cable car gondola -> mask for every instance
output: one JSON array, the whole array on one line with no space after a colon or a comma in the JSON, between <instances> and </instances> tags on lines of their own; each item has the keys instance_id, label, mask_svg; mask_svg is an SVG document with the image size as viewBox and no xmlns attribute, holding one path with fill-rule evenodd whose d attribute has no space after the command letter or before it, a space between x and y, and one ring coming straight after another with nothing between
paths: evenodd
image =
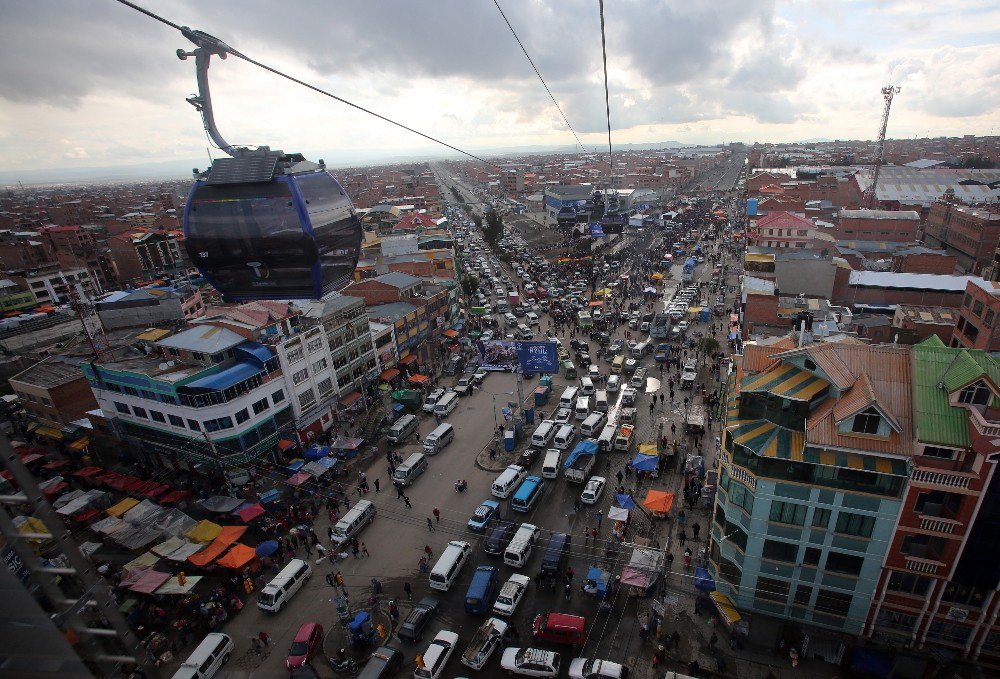
<instances>
[{"instance_id":1,"label":"cable car gondola","mask_svg":"<svg viewBox=\"0 0 1000 679\"><path fill-rule=\"evenodd\" d=\"M208 171L196 174L184 211L185 245L193 263L227 301L271 299L317 299L350 283L360 255L363 227L350 198L322 161L313 164L297 153L288 154L265 147L253 149L230 145L222 138L215 125L207 76L212 54L224 58L231 49L220 40L202 32L183 28L182 33L198 47L192 52L177 51L182 60L194 55L200 94L188 99L202 115L206 131L215 143L231 157L216 159Z\"/></svg>"}]
</instances>

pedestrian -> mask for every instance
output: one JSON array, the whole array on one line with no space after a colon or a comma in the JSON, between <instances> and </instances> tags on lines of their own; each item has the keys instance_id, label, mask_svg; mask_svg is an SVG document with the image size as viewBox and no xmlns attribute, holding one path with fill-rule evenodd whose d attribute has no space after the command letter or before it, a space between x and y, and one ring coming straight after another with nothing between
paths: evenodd
<instances>
[{"instance_id":1,"label":"pedestrian","mask_svg":"<svg viewBox=\"0 0 1000 679\"><path fill-rule=\"evenodd\" d=\"M618 470L617 474L616 472L616 477L618 481L618 484L621 485L624 477L622 471Z\"/></svg>"},{"instance_id":2,"label":"pedestrian","mask_svg":"<svg viewBox=\"0 0 1000 679\"><path fill-rule=\"evenodd\" d=\"M661 408L664 404L665 397L664 393L661 392L659 396Z\"/></svg>"},{"instance_id":3,"label":"pedestrian","mask_svg":"<svg viewBox=\"0 0 1000 679\"><path fill-rule=\"evenodd\" d=\"M434 558L433 557L433 551L430 545L425 545L424 551L428 559Z\"/></svg>"},{"instance_id":4,"label":"pedestrian","mask_svg":"<svg viewBox=\"0 0 1000 679\"><path fill-rule=\"evenodd\" d=\"M440 523L440 512L439 508L435 507L433 510L433 514L435 518L436 523Z\"/></svg>"},{"instance_id":5,"label":"pedestrian","mask_svg":"<svg viewBox=\"0 0 1000 679\"><path fill-rule=\"evenodd\" d=\"M408 497L409 496L403 495L403 499L406 507L408 508L412 508L412 505Z\"/></svg>"},{"instance_id":6,"label":"pedestrian","mask_svg":"<svg viewBox=\"0 0 1000 679\"><path fill-rule=\"evenodd\" d=\"M434 533L435 529L434 523L430 517L426 517L427 526L429 531Z\"/></svg>"},{"instance_id":7,"label":"pedestrian","mask_svg":"<svg viewBox=\"0 0 1000 679\"><path fill-rule=\"evenodd\" d=\"M370 557L370 555L364 542L360 542L360 549L362 554L366 557Z\"/></svg>"},{"instance_id":8,"label":"pedestrian","mask_svg":"<svg viewBox=\"0 0 1000 679\"><path fill-rule=\"evenodd\" d=\"M599 510L596 517L597 521L597 526L598 530L600 529L602 524L603 518L603 513Z\"/></svg>"},{"instance_id":9,"label":"pedestrian","mask_svg":"<svg viewBox=\"0 0 1000 679\"><path fill-rule=\"evenodd\" d=\"M595 547L597 543L597 539L599 532L597 528L593 528L592 530L591 528L591 536L594 542Z\"/></svg>"},{"instance_id":10,"label":"pedestrian","mask_svg":"<svg viewBox=\"0 0 1000 679\"><path fill-rule=\"evenodd\" d=\"M692 524L693 538L696 541L699 537L700 527L699 523L696 522Z\"/></svg>"},{"instance_id":11,"label":"pedestrian","mask_svg":"<svg viewBox=\"0 0 1000 679\"><path fill-rule=\"evenodd\" d=\"M402 486L398 485L396 485L397 497L397 499L401 499L404 498L404 494Z\"/></svg>"},{"instance_id":12,"label":"pedestrian","mask_svg":"<svg viewBox=\"0 0 1000 679\"><path fill-rule=\"evenodd\" d=\"M380 492L380 480L377 476L374 480L374 484L375 490L376 492Z\"/></svg>"},{"instance_id":13,"label":"pedestrian","mask_svg":"<svg viewBox=\"0 0 1000 679\"><path fill-rule=\"evenodd\" d=\"M654 652L652 659L652 665L653 669L658 669L662 659L663 646L661 644L656 652Z\"/></svg>"},{"instance_id":14,"label":"pedestrian","mask_svg":"<svg viewBox=\"0 0 1000 679\"><path fill-rule=\"evenodd\" d=\"M351 549L353 557L355 559L359 558L359 554L360 550L358 546L357 545L352 543Z\"/></svg>"},{"instance_id":15,"label":"pedestrian","mask_svg":"<svg viewBox=\"0 0 1000 679\"><path fill-rule=\"evenodd\" d=\"M685 531L682 527L679 532L679 542L681 546L685 545L686 539L686 533Z\"/></svg>"},{"instance_id":16,"label":"pedestrian","mask_svg":"<svg viewBox=\"0 0 1000 679\"><path fill-rule=\"evenodd\" d=\"M679 648L680 639L680 635L678 631L674 630L670 636L671 641L675 649Z\"/></svg>"},{"instance_id":17,"label":"pedestrian","mask_svg":"<svg viewBox=\"0 0 1000 679\"><path fill-rule=\"evenodd\" d=\"M567 582L564 587L564 595L566 600L570 600L572 591L571 583Z\"/></svg>"},{"instance_id":18,"label":"pedestrian","mask_svg":"<svg viewBox=\"0 0 1000 679\"><path fill-rule=\"evenodd\" d=\"M382 585L380 581L376 578L372 578L371 582L374 594L379 596L382 592Z\"/></svg>"},{"instance_id":19,"label":"pedestrian","mask_svg":"<svg viewBox=\"0 0 1000 679\"><path fill-rule=\"evenodd\" d=\"M585 545L589 543L590 531L590 527L588 526L584 528Z\"/></svg>"},{"instance_id":20,"label":"pedestrian","mask_svg":"<svg viewBox=\"0 0 1000 679\"><path fill-rule=\"evenodd\" d=\"M403 589L406 595L408 600L412 600L412 590L411 586L409 582L404 582Z\"/></svg>"},{"instance_id":21,"label":"pedestrian","mask_svg":"<svg viewBox=\"0 0 1000 679\"><path fill-rule=\"evenodd\" d=\"M651 401L649 405L650 416L652 417L654 410L655 406L655 402Z\"/></svg>"},{"instance_id":22,"label":"pedestrian","mask_svg":"<svg viewBox=\"0 0 1000 679\"><path fill-rule=\"evenodd\" d=\"M260 642L266 647L270 645L270 638L269 634L265 631L261 631L258 635Z\"/></svg>"}]
</instances>

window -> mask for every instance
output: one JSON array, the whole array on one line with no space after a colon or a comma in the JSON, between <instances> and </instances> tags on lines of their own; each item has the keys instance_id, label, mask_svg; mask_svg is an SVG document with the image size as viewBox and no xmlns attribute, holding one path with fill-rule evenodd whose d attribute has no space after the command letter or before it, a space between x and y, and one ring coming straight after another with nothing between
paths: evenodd
<instances>
[{"instance_id":1,"label":"window","mask_svg":"<svg viewBox=\"0 0 1000 679\"><path fill-rule=\"evenodd\" d=\"M192 357L194 360L203 361L205 358L203 353L199 352L192 352Z\"/></svg>"},{"instance_id":2,"label":"window","mask_svg":"<svg viewBox=\"0 0 1000 679\"><path fill-rule=\"evenodd\" d=\"M807 547L804 552L803 559L803 564L814 566L818 566L822 553L820 549L812 547Z\"/></svg>"},{"instance_id":3,"label":"window","mask_svg":"<svg viewBox=\"0 0 1000 679\"><path fill-rule=\"evenodd\" d=\"M301 409L305 410L312 406L316 401L314 390L310 388L298 395L299 404Z\"/></svg>"},{"instance_id":4,"label":"window","mask_svg":"<svg viewBox=\"0 0 1000 679\"><path fill-rule=\"evenodd\" d=\"M205 421L205 427L206 431L211 432L232 428L233 424L231 417L225 417Z\"/></svg>"},{"instance_id":5,"label":"window","mask_svg":"<svg viewBox=\"0 0 1000 679\"><path fill-rule=\"evenodd\" d=\"M292 374L293 384L299 384L307 379L309 375L308 369L303 369L296 372Z\"/></svg>"},{"instance_id":6,"label":"window","mask_svg":"<svg viewBox=\"0 0 1000 679\"><path fill-rule=\"evenodd\" d=\"M265 398L253 403L252 407L255 415L259 415L264 412L270 407L266 398Z\"/></svg>"},{"instance_id":7,"label":"window","mask_svg":"<svg viewBox=\"0 0 1000 679\"><path fill-rule=\"evenodd\" d=\"M825 570L855 576L859 575L864 562L863 557L851 555L839 552L832 551L828 553Z\"/></svg>"},{"instance_id":8,"label":"window","mask_svg":"<svg viewBox=\"0 0 1000 679\"><path fill-rule=\"evenodd\" d=\"M224 353L211 354L211 359L212 363L216 364L221 363L225 360L226 357Z\"/></svg>"},{"instance_id":9,"label":"window","mask_svg":"<svg viewBox=\"0 0 1000 679\"><path fill-rule=\"evenodd\" d=\"M877 410L873 406L854 415L851 431L855 433L872 434L876 434L879 428L881 417Z\"/></svg>"},{"instance_id":10,"label":"window","mask_svg":"<svg viewBox=\"0 0 1000 679\"><path fill-rule=\"evenodd\" d=\"M961 332L972 342L976 342L978 338L979 328L973 323L967 321L959 324ZM959 321L965 321L964 318Z\"/></svg>"},{"instance_id":11,"label":"window","mask_svg":"<svg viewBox=\"0 0 1000 679\"><path fill-rule=\"evenodd\" d=\"M171 425L178 427L184 427L184 422L183 418L173 415L168 415L168 418Z\"/></svg>"},{"instance_id":12,"label":"window","mask_svg":"<svg viewBox=\"0 0 1000 679\"><path fill-rule=\"evenodd\" d=\"M163 413L154 410L150 410L150 415L153 420L157 422L164 423L166 422L166 420Z\"/></svg>"},{"instance_id":13,"label":"window","mask_svg":"<svg viewBox=\"0 0 1000 679\"><path fill-rule=\"evenodd\" d=\"M918 494L914 507L914 511L921 515L939 517L953 517L958 514L962 500L962 496L941 491L929 491Z\"/></svg>"},{"instance_id":14,"label":"window","mask_svg":"<svg viewBox=\"0 0 1000 679\"><path fill-rule=\"evenodd\" d=\"M138 397L140 395L137 389L129 386L122 386L123 392L129 395Z\"/></svg>"},{"instance_id":15,"label":"window","mask_svg":"<svg viewBox=\"0 0 1000 679\"><path fill-rule=\"evenodd\" d=\"M866 538L870 538L872 534L875 522L875 517L856 514L845 512L839 512L837 518L835 531L838 533Z\"/></svg>"},{"instance_id":16,"label":"window","mask_svg":"<svg viewBox=\"0 0 1000 679\"><path fill-rule=\"evenodd\" d=\"M732 561L720 556L719 563L719 577L724 580L738 587L740 583L742 575L740 568Z\"/></svg>"},{"instance_id":17,"label":"window","mask_svg":"<svg viewBox=\"0 0 1000 679\"><path fill-rule=\"evenodd\" d=\"M980 300L976 300L973 304L972 309L972 313L977 317L981 316L984 308L984 303Z\"/></svg>"},{"instance_id":18,"label":"window","mask_svg":"<svg viewBox=\"0 0 1000 679\"><path fill-rule=\"evenodd\" d=\"M802 237L807 236L808 234L808 230L797 230L797 236Z\"/></svg>"},{"instance_id":19,"label":"window","mask_svg":"<svg viewBox=\"0 0 1000 679\"><path fill-rule=\"evenodd\" d=\"M790 588L789 582L772 578L758 577L755 594L755 598L767 601L773 601L783 604L786 602Z\"/></svg>"},{"instance_id":20,"label":"window","mask_svg":"<svg viewBox=\"0 0 1000 679\"><path fill-rule=\"evenodd\" d=\"M142 397L149 400L157 400L156 393L146 390L141 390L140 392Z\"/></svg>"},{"instance_id":21,"label":"window","mask_svg":"<svg viewBox=\"0 0 1000 679\"><path fill-rule=\"evenodd\" d=\"M923 456L941 459L950 460L954 458L955 450L933 446L925 446L922 453Z\"/></svg>"},{"instance_id":22,"label":"window","mask_svg":"<svg viewBox=\"0 0 1000 679\"><path fill-rule=\"evenodd\" d=\"M959 395L958 401L963 404L988 405L992 394L991 391L981 380L962 389Z\"/></svg>"},{"instance_id":23,"label":"window","mask_svg":"<svg viewBox=\"0 0 1000 679\"><path fill-rule=\"evenodd\" d=\"M191 430L198 431L201 429L199 422L195 420L189 419L187 421L188 426Z\"/></svg>"},{"instance_id":24,"label":"window","mask_svg":"<svg viewBox=\"0 0 1000 679\"><path fill-rule=\"evenodd\" d=\"M831 509L816 508L813 513L812 526L819 528L826 529L828 528L831 516Z\"/></svg>"},{"instance_id":25,"label":"window","mask_svg":"<svg viewBox=\"0 0 1000 679\"><path fill-rule=\"evenodd\" d=\"M804 526L807 506L793 503L778 501L772 501L771 503L769 520L776 522Z\"/></svg>"},{"instance_id":26,"label":"window","mask_svg":"<svg viewBox=\"0 0 1000 679\"><path fill-rule=\"evenodd\" d=\"M315 362L314 362L312 366L313 372L318 372L323 370L328 367L328 362L326 358L322 358Z\"/></svg>"},{"instance_id":27,"label":"window","mask_svg":"<svg viewBox=\"0 0 1000 679\"><path fill-rule=\"evenodd\" d=\"M307 346L307 350L311 353L321 349L322 345L322 338L317 338L310 341Z\"/></svg>"},{"instance_id":28,"label":"window","mask_svg":"<svg viewBox=\"0 0 1000 679\"><path fill-rule=\"evenodd\" d=\"M333 390L333 386L332 379L326 378L318 383L318 388L321 396L325 397L327 395Z\"/></svg>"},{"instance_id":29,"label":"window","mask_svg":"<svg viewBox=\"0 0 1000 679\"><path fill-rule=\"evenodd\" d=\"M809 607L813 588L811 586L803 585L797 585L794 596L793 605Z\"/></svg>"},{"instance_id":30,"label":"window","mask_svg":"<svg viewBox=\"0 0 1000 679\"><path fill-rule=\"evenodd\" d=\"M942 594L942 600L954 604L964 606L972 606L977 608L981 608L984 602L986 591L970 586L959 584L952 582L947 584Z\"/></svg>"},{"instance_id":31,"label":"window","mask_svg":"<svg viewBox=\"0 0 1000 679\"><path fill-rule=\"evenodd\" d=\"M130 410L127 405L119 402L114 402L116 409L119 413L129 414Z\"/></svg>"},{"instance_id":32,"label":"window","mask_svg":"<svg viewBox=\"0 0 1000 679\"><path fill-rule=\"evenodd\" d=\"M798 549L798 545L794 543L788 543L772 540L765 540L762 553L762 558L779 561L790 562L795 562Z\"/></svg>"},{"instance_id":33,"label":"window","mask_svg":"<svg viewBox=\"0 0 1000 679\"><path fill-rule=\"evenodd\" d=\"M250 417L247 409L241 409L235 413L236 424L241 424L247 421Z\"/></svg>"},{"instance_id":34,"label":"window","mask_svg":"<svg viewBox=\"0 0 1000 679\"><path fill-rule=\"evenodd\" d=\"M889 576L888 589L896 592L918 596L925 596L931 584L931 578L923 577L911 573L899 571L892 571Z\"/></svg>"},{"instance_id":35,"label":"window","mask_svg":"<svg viewBox=\"0 0 1000 679\"><path fill-rule=\"evenodd\" d=\"M276 405L281 402L285 399L285 394L284 396L283 390L279 389L271 395L272 403Z\"/></svg>"},{"instance_id":36,"label":"window","mask_svg":"<svg viewBox=\"0 0 1000 679\"><path fill-rule=\"evenodd\" d=\"M753 510L754 495L749 489L734 480L731 480L729 491L731 501L742 508L749 514L752 514Z\"/></svg>"},{"instance_id":37,"label":"window","mask_svg":"<svg viewBox=\"0 0 1000 679\"><path fill-rule=\"evenodd\" d=\"M178 357L180 356L180 352L178 349L174 348L167 348L167 353L172 356Z\"/></svg>"},{"instance_id":38,"label":"window","mask_svg":"<svg viewBox=\"0 0 1000 679\"><path fill-rule=\"evenodd\" d=\"M148 415L145 409L141 408L142 407L133 406L133 412L136 416L144 419L148 419Z\"/></svg>"},{"instance_id":39,"label":"window","mask_svg":"<svg viewBox=\"0 0 1000 679\"><path fill-rule=\"evenodd\" d=\"M937 537L933 537L923 534L905 535L901 548L901 552L913 557L934 560L938 560L942 554L946 546L947 542L944 538Z\"/></svg>"},{"instance_id":40,"label":"window","mask_svg":"<svg viewBox=\"0 0 1000 679\"><path fill-rule=\"evenodd\" d=\"M303 348L299 347L287 353L287 359L290 364L296 362L304 357L304 353Z\"/></svg>"},{"instance_id":41,"label":"window","mask_svg":"<svg viewBox=\"0 0 1000 679\"><path fill-rule=\"evenodd\" d=\"M984 319L984 324L985 322L986 327L993 327L993 325L995 314L993 310L988 310L986 315Z\"/></svg>"},{"instance_id":42,"label":"window","mask_svg":"<svg viewBox=\"0 0 1000 679\"><path fill-rule=\"evenodd\" d=\"M928 627L927 636L933 639L938 639L945 642L960 645L966 644L972 631L972 627L956 623L934 621L931 622Z\"/></svg>"},{"instance_id":43,"label":"window","mask_svg":"<svg viewBox=\"0 0 1000 679\"><path fill-rule=\"evenodd\" d=\"M845 617L849 611L853 595L822 589L818 591L815 607L815 611L819 613Z\"/></svg>"}]
</instances>

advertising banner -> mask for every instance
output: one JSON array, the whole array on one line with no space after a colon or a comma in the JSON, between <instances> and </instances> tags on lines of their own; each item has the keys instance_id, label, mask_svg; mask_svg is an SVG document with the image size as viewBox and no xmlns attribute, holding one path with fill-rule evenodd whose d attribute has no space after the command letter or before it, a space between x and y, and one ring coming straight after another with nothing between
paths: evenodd
<instances>
[{"instance_id":1,"label":"advertising banner","mask_svg":"<svg viewBox=\"0 0 1000 679\"><path fill-rule=\"evenodd\" d=\"M518 358L515 342L504 340L491 340L487 341L476 341L474 345L478 354L481 367L486 370L495 371L513 371L517 368Z\"/></svg>"},{"instance_id":2,"label":"advertising banner","mask_svg":"<svg viewBox=\"0 0 1000 679\"><path fill-rule=\"evenodd\" d=\"M516 343L518 361L523 372L534 373L548 373L553 374L558 373L559 363L556 345L552 342L544 341L526 341Z\"/></svg>"}]
</instances>

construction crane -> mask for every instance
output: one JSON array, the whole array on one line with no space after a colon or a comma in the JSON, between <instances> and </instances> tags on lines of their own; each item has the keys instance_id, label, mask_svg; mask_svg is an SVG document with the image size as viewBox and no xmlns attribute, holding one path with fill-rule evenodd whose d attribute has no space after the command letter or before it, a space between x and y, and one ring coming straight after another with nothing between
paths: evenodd
<instances>
[{"instance_id":1,"label":"construction crane","mask_svg":"<svg viewBox=\"0 0 1000 679\"><path fill-rule=\"evenodd\" d=\"M895 94L899 93L901 88L890 84L881 89L885 104L881 121L881 125L875 149L871 182L862 199L862 208L874 209L877 199L877 184L881 167L884 162L884 152L886 131L892 102Z\"/></svg>"}]
</instances>

